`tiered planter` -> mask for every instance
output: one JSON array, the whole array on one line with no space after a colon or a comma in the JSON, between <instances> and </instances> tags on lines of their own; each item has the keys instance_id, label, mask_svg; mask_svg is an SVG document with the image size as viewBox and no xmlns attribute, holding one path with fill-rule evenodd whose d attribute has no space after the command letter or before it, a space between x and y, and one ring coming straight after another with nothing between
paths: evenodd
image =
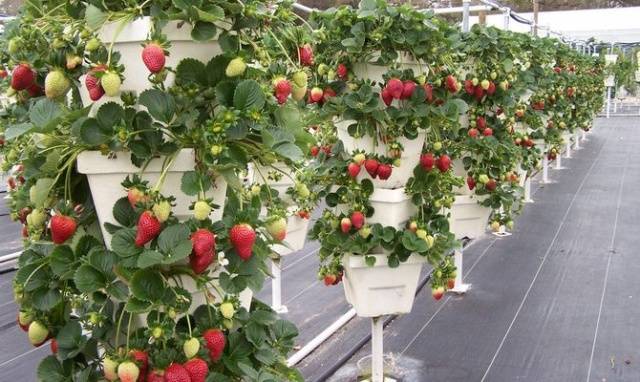
<instances>
[{"instance_id":1,"label":"tiered planter","mask_svg":"<svg viewBox=\"0 0 640 382\"><path fill-rule=\"evenodd\" d=\"M110 248L111 236L104 227L104 223L117 224L113 214L113 207L119 198L125 197L126 193L120 186L127 176L131 177L136 174L153 186L158 180L162 171L163 158L152 159L144 171L132 164L130 154L125 152L117 153L115 157L108 157L97 151L84 151L78 157L77 165L79 173L86 174L90 187L97 215L106 244ZM182 193L181 184L182 177L185 172L193 171L196 165L193 149L182 149L177 155L169 168L160 192L165 195L173 195L176 199L176 205L173 209L175 216L182 221L194 215L189 209L195 197ZM216 187L207 192L207 196L212 198L214 204L224 206L227 184L223 178L219 176L216 180ZM210 217L214 221L220 220L222 216L222 208L212 210Z\"/></svg>"},{"instance_id":2,"label":"tiered planter","mask_svg":"<svg viewBox=\"0 0 640 382\"><path fill-rule=\"evenodd\" d=\"M395 189L393 190L376 188L369 198L369 201L374 210L374 214L366 220L370 224L374 224L378 223L384 226L390 226L399 229L405 225L411 216L415 214L417 210L415 205L412 202L410 196L406 194L404 188ZM336 207L338 213L347 213L350 206L341 204Z\"/></svg>"},{"instance_id":3,"label":"tiered planter","mask_svg":"<svg viewBox=\"0 0 640 382\"><path fill-rule=\"evenodd\" d=\"M457 177L461 177L465 180L467 177L467 172L465 171L462 159L454 159L453 162L453 174ZM457 187L454 191L458 195L470 195L474 194L474 191L469 189L465 182L462 186Z\"/></svg>"},{"instance_id":4,"label":"tiered planter","mask_svg":"<svg viewBox=\"0 0 640 382\"><path fill-rule=\"evenodd\" d=\"M401 143L404 149L400 158L402 164L398 167L394 166L390 178L386 180L372 179L367 172L363 170L358 177L359 181L366 178L371 180L375 188L380 188L391 189L404 187L409 178L412 176L414 168L418 165L423 145L425 141L426 133L420 132L416 138L412 140L402 137L398 138L396 142ZM388 146L378 139L368 135L358 138L351 137L348 132L348 126L356 122L351 120L347 120L336 123L338 137L342 142L346 151L351 152L358 150L371 154L388 155Z\"/></svg>"},{"instance_id":5,"label":"tiered planter","mask_svg":"<svg viewBox=\"0 0 640 382\"><path fill-rule=\"evenodd\" d=\"M610 75L606 77L604 81L606 87L614 87L615 85L615 79L614 75Z\"/></svg>"},{"instance_id":6,"label":"tiered planter","mask_svg":"<svg viewBox=\"0 0 640 382\"><path fill-rule=\"evenodd\" d=\"M478 203L478 198L471 195L458 195L449 211L451 216L449 220L450 226L450 231L454 233L457 238L476 238L485 233L491 212L491 209L483 206Z\"/></svg>"},{"instance_id":7,"label":"tiered planter","mask_svg":"<svg viewBox=\"0 0 640 382\"><path fill-rule=\"evenodd\" d=\"M379 82L384 82L383 75L390 71L388 66L379 65L375 63L379 56L375 56L367 63L362 62L354 64L353 71L356 77L362 79L367 79ZM418 62L409 54L400 54L396 62L398 67L402 70L412 69L415 75L426 74L429 70L427 65Z\"/></svg>"},{"instance_id":8,"label":"tiered planter","mask_svg":"<svg viewBox=\"0 0 640 382\"><path fill-rule=\"evenodd\" d=\"M141 58L142 46L150 37L153 23L150 17L142 17L126 24L116 22L106 24L99 30L99 37L108 47L112 42L114 51L119 52L121 56L120 62L125 63L124 78L121 89L125 91L133 91L139 94L143 90L151 88L152 84L147 79L149 72ZM211 40L204 42L194 41L191 35L192 27L187 23L176 21L170 21L163 27L162 32L171 44L171 54L166 57L166 65L175 69L184 58L192 58L206 63L212 58L223 52L217 40ZM169 72L164 83L166 87L171 86L176 76Z\"/></svg>"},{"instance_id":9,"label":"tiered planter","mask_svg":"<svg viewBox=\"0 0 640 382\"><path fill-rule=\"evenodd\" d=\"M380 253L366 255L376 257L375 266L368 266L365 261L365 256L348 254L343 257L345 295L347 300L354 308L360 317L376 317L384 315L409 313L412 308L422 266L426 259L414 254L405 262L394 268L388 267L387 256L382 250Z\"/></svg>"},{"instance_id":10,"label":"tiered planter","mask_svg":"<svg viewBox=\"0 0 640 382\"><path fill-rule=\"evenodd\" d=\"M276 244L271 247L273 250L281 256L285 256L298 251L302 249L305 244L310 222L310 219L301 218L296 215L292 215L287 218L287 231L286 236L282 244Z\"/></svg>"}]
</instances>

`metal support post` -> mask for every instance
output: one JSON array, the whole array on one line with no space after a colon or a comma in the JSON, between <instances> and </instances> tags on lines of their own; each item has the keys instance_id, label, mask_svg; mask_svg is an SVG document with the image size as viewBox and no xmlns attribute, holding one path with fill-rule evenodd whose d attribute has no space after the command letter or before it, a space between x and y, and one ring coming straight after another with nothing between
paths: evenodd
<instances>
[{"instance_id":1,"label":"metal support post","mask_svg":"<svg viewBox=\"0 0 640 382\"><path fill-rule=\"evenodd\" d=\"M531 196L531 177L528 176L525 181L524 188L524 203L534 203L534 201Z\"/></svg>"},{"instance_id":2,"label":"metal support post","mask_svg":"<svg viewBox=\"0 0 640 382\"><path fill-rule=\"evenodd\" d=\"M278 313L282 314L284 313L288 313L288 310L286 306L282 305L282 288L281 265L281 258L279 258L270 260L272 261L271 272L272 270L272 309Z\"/></svg>"},{"instance_id":3,"label":"metal support post","mask_svg":"<svg viewBox=\"0 0 640 382\"><path fill-rule=\"evenodd\" d=\"M454 288L449 290L452 292L458 294L463 294L467 292L471 285L463 283L463 249L458 249L460 250L455 250L454 255L454 264L456 268L456 274Z\"/></svg>"},{"instance_id":4,"label":"metal support post","mask_svg":"<svg viewBox=\"0 0 640 382\"><path fill-rule=\"evenodd\" d=\"M372 329L372 357L371 361L372 371L371 382L384 382L384 364L383 341L383 317L374 317L372 320L371 331Z\"/></svg>"},{"instance_id":5,"label":"metal support post","mask_svg":"<svg viewBox=\"0 0 640 382\"><path fill-rule=\"evenodd\" d=\"M470 8L469 10L470 4L470 0L463 0L463 18L462 31L465 32L469 32L470 27L469 26L469 20Z\"/></svg>"}]
</instances>

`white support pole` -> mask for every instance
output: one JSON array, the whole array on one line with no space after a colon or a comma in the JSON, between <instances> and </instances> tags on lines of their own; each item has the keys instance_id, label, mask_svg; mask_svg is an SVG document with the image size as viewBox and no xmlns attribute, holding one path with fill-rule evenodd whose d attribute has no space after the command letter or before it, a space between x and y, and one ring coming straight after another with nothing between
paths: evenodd
<instances>
[{"instance_id":1,"label":"white support pole","mask_svg":"<svg viewBox=\"0 0 640 382\"><path fill-rule=\"evenodd\" d=\"M550 182L548 174L549 165L548 152L548 146L545 144L543 152L543 165L542 163L543 169L543 176L542 183L545 184L551 183Z\"/></svg>"},{"instance_id":2,"label":"white support pole","mask_svg":"<svg viewBox=\"0 0 640 382\"><path fill-rule=\"evenodd\" d=\"M281 258L279 257L276 259L272 259L272 264L271 268L272 274L272 309L276 312L281 314L289 312L286 306L282 305L282 293L281 262Z\"/></svg>"},{"instance_id":3,"label":"white support pole","mask_svg":"<svg viewBox=\"0 0 640 382\"><path fill-rule=\"evenodd\" d=\"M463 0L463 18L462 31L465 32L469 32L470 28L469 24L470 6L470 1L472 0Z\"/></svg>"},{"instance_id":4,"label":"white support pole","mask_svg":"<svg viewBox=\"0 0 640 382\"><path fill-rule=\"evenodd\" d=\"M458 294L463 294L467 292L471 285L469 284L464 284L462 276L463 274L463 249L458 249L460 250L455 250L454 255L454 265L456 269L456 273L455 282L454 288L449 291Z\"/></svg>"},{"instance_id":5,"label":"white support pole","mask_svg":"<svg viewBox=\"0 0 640 382\"><path fill-rule=\"evenodd\" d=\"M373 317L371 324L372 338L372 356L371 361L372 373L371 382L384 382L384 364L383 341L383 317Z\"/></svg>"},{"instance_id":6,"label":"white support pole","mask_svg":"<svg viewBox=\"0 0 640 382\"><path fill-rule=\"evenodd\" d=\"M510 10L508 7L503 14L503 29L507 31L509 30L510 16Z\"/></svg>"},{"instance_id":7,"label":"white support pole","mask_svg":"<svg viewBox=\"0 0 640 382\"><path fill-rule=\"evenodd\" d=\"M506 230L506 227L503 223L499 228L497 232L493 232L494 235L500 237L504 237L509 236L512 234ZM504 209L505 208L501 207L498 212L501 216L501 219L504 213Z\"/></svg>"},{"instance_id":8,"label":"white support pole","mask_svg":"<svg viewBox=\"0 0 640 382\"><path fill-rule=\"evenodd\" d=\"M606 111L606 117L607 119L610 118L611 99L611 87L607 87L607 92Z\"/></svg>"},{"instance_id":9,"label":"white support pole","mask_svg":"<svg viewBox=\"0 0 640 382\"><path fill-rule=\"evenodd\" d=\"M574 146L574 150L576 150L576 151L581 149L579 142L580 142L580 131L583 131L581 130L577 130L574 137L575 142Z\"/></svg>"},{"instance_id":10,"label":"white support pole","mask_svg":"<svg viewBox=\"0 0 640 382\"><path fill-rule=\"evenodd\" d=\"M565 168L563 167L562 166L562 153L560 152L558 152L556 156L555 165L555 170L561 170Z\"/></svg>"},{"instance_id":11,"label":"white support pole","mask_svg":"<svg viewBox=\"0 0 640 382\"><path fill-rule=\"evenodd\" d=\"M618 104L617 99L614 99L613 102L613 110L614 114L617 113L617 106Z\"/></svg>"},{"instance_id":12,"label":"white support pole","mask_svg":"<svg viewBox=\"0 0 640 382\"><path fill-rule=\"evenodd\" d=\"M524 203L534 203L534 201L531 196L531 177L527 176L524 186Z\"/></svg>"},{"instance_id":13,"label":"white support pole","mask_svg":"<svg viewBox=\"0 0 640 382\"><path fill-rule=\"evenodd\" d=\"M586 131L582 130L582 134L581 132L582 137L582 141L586 141L587 139L587 135Z\"/></svg>"},{"instance_id":14,"label":"white support pole","mask_svg":"<svg viewBox=\"0 0 640 382\"><path fill-rule=\"evenodd\" d=\"M565 158L570 158L572 157L571 152L572 149L571 144L571 139L569 138L566 143L565 146L566 150L566 154Z\"/></svg>"}]
</instances>

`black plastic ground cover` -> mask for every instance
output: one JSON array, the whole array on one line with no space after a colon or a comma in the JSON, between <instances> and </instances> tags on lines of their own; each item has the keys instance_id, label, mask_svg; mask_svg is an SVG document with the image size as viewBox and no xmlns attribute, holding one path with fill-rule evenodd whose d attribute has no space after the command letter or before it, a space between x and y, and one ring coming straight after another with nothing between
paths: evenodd
<instances>
[{"instance_id":1,"label":"black plastic ground cover","mask_svg":"<svg viewBox=\"0 0 640 382\"><path fill-rule=\"evenodd\" d=\"M640 258L636 255L639 244L640 196L637 191L640 186L640 163L638 119L599 121L597 129L579 151L562 163L570 169L550 172L551 178L558 182L539 189L534 196L535 204L528 205L518 221L513 235L507 238L486 237L465 252L465 281L472 284L471 290L463 297L450 297L435 303L427 293L419 294L412 313L394 320L385 330L385 348L395 358L399 374L407 381L640 381L640 330L637 325L640 311ZM353 381L356 361L370 353L369 343L329 381ZM408 364L413 370L404 369Z\"/></svg>"}]
</instances>

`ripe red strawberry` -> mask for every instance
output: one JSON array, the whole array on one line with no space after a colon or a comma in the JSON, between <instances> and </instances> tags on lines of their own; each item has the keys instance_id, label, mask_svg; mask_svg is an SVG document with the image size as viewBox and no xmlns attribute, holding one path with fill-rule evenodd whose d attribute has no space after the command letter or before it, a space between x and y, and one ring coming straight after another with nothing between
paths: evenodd
<instances>
[{"instance_id":1,"label":"ripe red strawberry","mask_svg":"<svg viewBox=\"0 0 640 382\"><path fill-rule=\"evenodd\" d=\"M423 86L425 93L425 101L429 103L432 103L434 99L433 96L433 87L431 84L425 83Z\"/></svg>"},{"instance_id":2,"label":"ripe red strawberry","mask_svg":"<svg viewBox=\"0 0 640 382\"><path fill-rule=\"evenodd\" d=\"M165 382L165 380L164 371L160 370L151 370L147 375L147 377L146 382Z\"/></svg>"},{"instance_id":3,"label":"ripe red strawberry","mask_svg":"<svg viewBox=\"0 0 640 382\"><path fill-rule=\"evenodd\" d=\"M297 212L298 216L303 219L309 219L310 217L310 215L309 211L305 210L301 210Z\"/></svg>"},{"instance_id":4,"label":"ripe red strawberry","mask_svg":"<svg viewBox=\"0 0 640 382\"><path fill-rule=\"evenodd\" d=\"M12 74L11 83L12 88L18 91L28 89L34 83L35 79L35 74L29 64L23 63L15 67Z\"/></svg>"},{"instance_id":5,"label":"ripe red strawberry","mask_svg":"<svg viewBox=\"0 0 640 382\"><path fill-rule=\"evenodd\" d=\"M400 98L403 99L410 99L414 92L417 86L417 84L413 81L408 80L403 83L403 90Z\"/></svg>"},{"instance_id":6,"label":"ripe red strawberry","mask_svg":"<svg viewBox=\"0 0 640 382\"><path fill-rule=\"evenodd\" d=\"M475 180L472 176L468 176L466 180L467 184L469 188L469 190L473 190L474 189L476 185L476 181Z\"/></svg>"},{"instance_id":7,"label":"ripe red strawberry","mask_svg":"<svg viewBox=\"0 0 640 382\"><path fill-rule=\"evenodd\" d=\"M191 382L205 382L207 376L209 372L208 364L203 360L199 358L193 358L185 363L184 366L190 377Z\"/></svg>"},{"instance_id":8,"label":"ripe red strawberry","mask_svg":"<svg viewBox=\"0 0 640 382\"><path fill-rule=\"evenodd\" d=\"M369 175L374 179L377 175L378 167L379 167L379 163L376 159L370 158L371 159L367 159L364 163L364 166Z\"/></svg>"},{"instance_id":9,"label":"ripe red strawberry","mask_svg":"<svg viewBox=\"0 0 640 382\"><path fill-rule=\"evenodd\" d=\"M50 342L50 348L53 355L57 354L58 350L58 344L56 339L54 337Z\"/></svg>"},{"instance_id":10,"label":"ripe red strawberry","mask_svg":"<svg viewBox=\"0 0 640 382\"><path fill-rule=\"evenodd\" d=\"M285 103L292 90L292 86L290 82L286 78L282 77L278 77L273 80L274 93L276 97L279 104Z\"/></svg>"},{"instance_id":11,"label":"ripe red strawberry","mask_svg":"<svg viewBox=\"0 0 640 382\"><path fill-rule=\"evenodd\" d=\"M241 259L246 261L251 258L254 244L256 239L256 234L253 228L249 224L241 223L242 224L237 224L232 227L229 232L229 237L235 251Z\"/></svg>"},{"instance_id":12,"label":"ripe red strawberry","mask_svg":"<svg viewBox=\"0 0 640 382\"><path fill-rule=\"evenodd\" d=\"M319 154L320 148L321 147L316 146L312 146L310 150L310 152L311 156L315 157Z\"/></svg>"},{"instance_id":13,"label":"ripe red strawberry","mask_svg":"<svg viewBox=\"0 0 640 382\"><path fill-rule=\"evenodd\" d=\"M193 253L197 256L201 256L211 252L215 252L216 245L215 240L215 234L205 228L201 228L192 233L191 238L190 237L193 247Z\"/></svg>"},{"instance_id":14,"label":"ripe red strawberry","mask_svg":"<svg viewBox=\"0 0 640 382\"><path fill-rule=\"evenodd\" d=\"M166 59L164 50L161 46L156 43L149 43L143 48L142 53L142 59L145 65L151 73L156 73L160 72L164 68Z\"/></svg>"},{"instance_id":15,"label":"ripe red strawberry","mask_svg":"<svg viewBox=\"0 0 640 382\"><path fill-rule=\"evenodd\" d=\"M392 173L392 169L391 165L385 164L379 164L378 168L377 169L377 175L380 180L388 180Z\"/></svg>"},{"instance_id":16,"label":"ripe red strawberry","mask_svg":"<svg viewBox=\"0 0 640 382\"><path fill-rule=\"evenodd\" d=\"M43 92L43 88L38 85L38 84L34 82L32 85L31 85L26 89L29 96L34 97L38 97L44 94Z\"/></svg>"},{"instance_id":17,"label":"ripe red strawberry","mask_svg":"<svg viewBox=\"0 0 640 382\"><path fill-rule=\"evenodd\" d=\"M203 334L203 338L205 342L205 346L207 347L211 361L215 363L219 361L223 353L224 349L226 345L226 339L224 334L221 330L217 329L207 329Z\"/></svg>"},{"instance_id":18,"label":"ripe red strawberry","mask_svg":"<svg viewBox=\"0 0 640 382\"><path fill-rule=\"evenodd\" d=\"M478 85L475 87L474 96L476 100L476 101L481 102L485 94L485 90L479 85Z\"/></svg>"},{"instance_id":19,"label":"ripe red strawberry","mask_svg":"<svg viewBox=\"0 0 640 382\"><path fill-rule=\"evenodd\" d=\"M363 226L365 222L365 218L364 214L360 211L354 211L351 215L350 219L353 226L356 230L358 230Z\"/></svg>"},{"instance_id":20,"label":"ripe red strawberry","mask_svg":"<svg viewBox=\"0 0 640 382\"><path fill-rule=\"evenodd\" d=\"M485 184L485 188L489 191L491 192L495 190L497 186L497 184L496 180L492 179L488 179L490 180Z\"/></svg>"},{"instance_id":21,"label":"ripe red strawberry","mask_svg":"<svg viewBox=\"0 0 640 382\"><path fill-rule=\"evenodd\" d=\"M470 95L473 95L475 90L472 80L465 80L464 83L464 88L466 93Z\"/></svg>"},{"instance_id":22,"label":"ripe red strawberry","mask_svg":"<svg viewBox=\"0 0 640 382\"><path fill-rule=\"evenodd\" d=\"M298 48L298 52L301 65L306 66L310 66L314 64L314 57L312 47L308 44L304 44L304 45Z\"/></svg>"},{"instance_id":23,"label":"ripe red strawberry","mask_svg":"<svg viewBox=\"0 0 640 382\"><path fill-rule=\"evenodd\" d=\"M312 103L318 103L322 101L323 99L323 94L324 94L322 89L318 87L314 87L310 90L309 97L309 102Z\"/></svg>"},{"instance_id":24,"label":"ripe red strawberry","mask_svg":"<svg viewBox=\"0 0 640 382\"><path fill-rule=\"evenodd\" d=\"M456 78L452 75L448 75L445 80L445 84L448 91L452 93L456 93L459 90Z\"/></svg>"},{"instance_id":25,"label":"ripe red strawberry","mask_svg":"<svg viewBox=\"0 0 640 382\"><path fill-rule=\"evenodd\" d=\"M566 91L568 97L573 97L575 93L575 88L572 87L568 87Z\"/></svg>"},{"instance_id":26,"label":"ripe red strawberry","mask_svg":"<svg viewBox=\"0 0 640 382\"><path fill-rule=\"evenodd\" d=\"M393 97L390 93L388 87L386 87L382 89L381 93L381 97L386 106L390 106L393 101Z\"/></svg>"},{"instance_id":27,"label":"ripe red strawberry","mask_svg":"<svg viewBox=\"0 0 640 382\"><path fill-rule=\"evenodd\" d=\"M442 154L436 161L436 165L440 171L444 173L445 172L449 170L451 164L451 160L449 156L445 154Z\"/></svg>"},{"instance_id":28,"label":"ripe red strawberry","mask_svg":"<svg viewBox=\"0 0 640 382\"><path fill-rule=\"evenodd\" d=\"M337 279L336 275L332 274L327 274L326 276L325 274L323 281L326 286L330 286L335 285Z\"/></svg>"},{"instance_id":29,"label":"ripe red strawberry","mask_svg":"<svg viewBox=\"0 0 640 382\"><path fill-rule=\"evenodd\" d=\"M92 101L96 101L100 99L105 93L101 86L99 86L94 88L93 88L88 91L90 98Z\"/></svg>"},{"instance_id":30,"label":"ripe red strawberry","mask_svg":"<svg viewBox=\"0 0 640 382\"><path fill-rule=\"evenodd\" d=\"M323 92L322 101L322 102L326 102L331 98L336 96L336 92L330 87L326 87Z\"/></svg>"},{"instance_id":31,"label":"ripe red strawberry","mask_svg":"<svg viewBox=\"0 0 640 382\"><path fill-rule=\"evenodd\" d=\"M356 178L360 172L361 170L361 166L357 164L352 162L351 164L350 162L347 168L348 173L351 178Z\"/></svg>"},{"instance_id":32,"label":"ripe red strawberry","mask_svg":"<svg viewBox=\"0 0 640 382\"><path fill-rule=\"evenodd\" d=\"M402 95L404 88L404 86L401 80L397 78L391 78L387 83L386 88L387 88L390 95L395 99L400 99Z\"/></svg>"},{"instance_id":33,"label":"ripe red strawberry","mask_svg":"<svg viewBox=\"0 0 640 382\"><path fill-rule=\"evenodd\" d=\"M7 77L8 75L7 71L3 69L0 69L0 79L3 79Z\"/></svg>"},{"instance_id":34,"label":"ripe red strawberry","mask_svg":"<svg viewBox=\"0 0 640 382\"><path fill-rule=\"evenodd\" d=\"M205 272L208 268L215 260L215 253L212 251L203 254L199 256L192 254L189 256L190 264L191 268L195 274L201 274Z\"/></svg>"},{"instance_id":35,"label":"ripe red strawberry","mask_svg":"<svg viewBox=\"0 0 640 382\"><path fill-rule=\"evenodd\" d=\"M472 138L476 138L478 136L479 132L479 130L475 128L470 128L468 132L468 136Z\"/></svg>"},{"instance_id":36,"label":"ripe red strawberry","mask_svg":"<svg viewBox=\"0 0 640 382\"><path fill-rule=\"evenodd\" d=\"M149 361L148 353L143 350L135 349L130 351L130 354L135 362L139 366L140 374L138 381L143 381L147 373Z\"/></svg>"},{"instance_id":37,"label":"ripe red strawberry","mask_svg":"<svg viewBox=\"0 0 640 382\"><path fill-rule=\"evenodd\" d=\"M483 130L485 127L486 129L486 120L484 117L480 116L479 115L476 119L476 128L480 130Z\"/></svg>"},{"instance_id":38,"label":"ripe red strawberry","mask_svg":"<svg viewBox=\"0 0 640 382\"><path fill-rule=\"evenodd\" d=\"M338 64L336 71L337 76L341 79L346 79L348 75L348 70L346 66L342 63Z\"/></svg>"},{"instance_id":39,"label":"ripe red strawberry","mask_svg":"<svg viewBox=\"0 0 640 382\"><path fill-rule=\"evenodd\" d=\"M453 278L451 278L447 280L447 289L451 290L452 289L455 287L455 279Z\"/></svg>"},{"instance_id":40,"label":"ripe red strawberry","mask_svg":"<svg viewBox=\"0 0 640 382\"><path fill-rule=\"evenodd\" d=\"M483 130L483 135L486 136L492 136L493 132L491 128L488 127Z\"/></svg>"},{"instance_id":41,"label":"ripe red strawberry","mask_svg":"<svg viewBox=\"0 0 640 382\"><path fill-rule=\"evenodd\" d=\"M491 81L487 90L486 91L489 96L493 95L496 91L496 87L495 83Z\"/></svg>"},{"instance_id":42,"label":"ripe red strawberry","mask_svg":"<svg viewBox=\"0 0 640 382\"><path fill-rule=\"evenodd\" d=\"M160 234L161 228L161 224L151 211L144 211L140 216L137 223L137 231L135 240L135 244L137 247L141 247L154 239Z\"/></svg>"},{"instance_id":43,"label":"ripe red strawberry","mask_svg":"<svg viewBox=\"0 0 640 382\"><path fill-rule=\"evenodd\" d=\"M165 371L164 380L167 382L192 382L188 372L183 365L176 363L172 363Z\"/></svg>"},{"instance_id":44,"label":"ripe red strawberry","mask_svg":"<svg viewBox=\"0 0 640 382\"><path fill-rule=\"evenodd\" d=\"M52 241L56 244L61 244L63 243L73 236L76 230L77 226L76 220L73 217L60 214L57 214L52 217L50 222L50 226Z\"/></svg>"},{"instance_id":45,"label":"ripe red strawberry","mask_svg":"<svg viewBox=\"0 0 640 382\"><path fill-rule=\"evenodd\" d=\"M423 170L428 171L427 172L432 170L434 166L435 162L435 158L433 154L431 153L426 153L421 155L420 160L420 164L423 169Z\"/></svg>"},{"instance_id":46,"label":"ripe red strawberry","mask_svg":"<svg viewBox=\"0 0 640 382\"><path fill-rule=\"evenodd\" d=\"M440 287L432 287L432 295L435 300L440 300L443 296L445 291L443 286L438 286Z\"/></svg>"},{"instance_id":47,"label":"ripe red strawberry","mask_svg":"<svg viewBox=\"0 0 640 382\"><path fill-rule=\"evenodd\" d=\"M345 218L342 218L340 223L341 231L344 233L349 233L350 230L352 226L352 222L351 221L348 217L343 217Z\"/></svg>"}]
</instances>

